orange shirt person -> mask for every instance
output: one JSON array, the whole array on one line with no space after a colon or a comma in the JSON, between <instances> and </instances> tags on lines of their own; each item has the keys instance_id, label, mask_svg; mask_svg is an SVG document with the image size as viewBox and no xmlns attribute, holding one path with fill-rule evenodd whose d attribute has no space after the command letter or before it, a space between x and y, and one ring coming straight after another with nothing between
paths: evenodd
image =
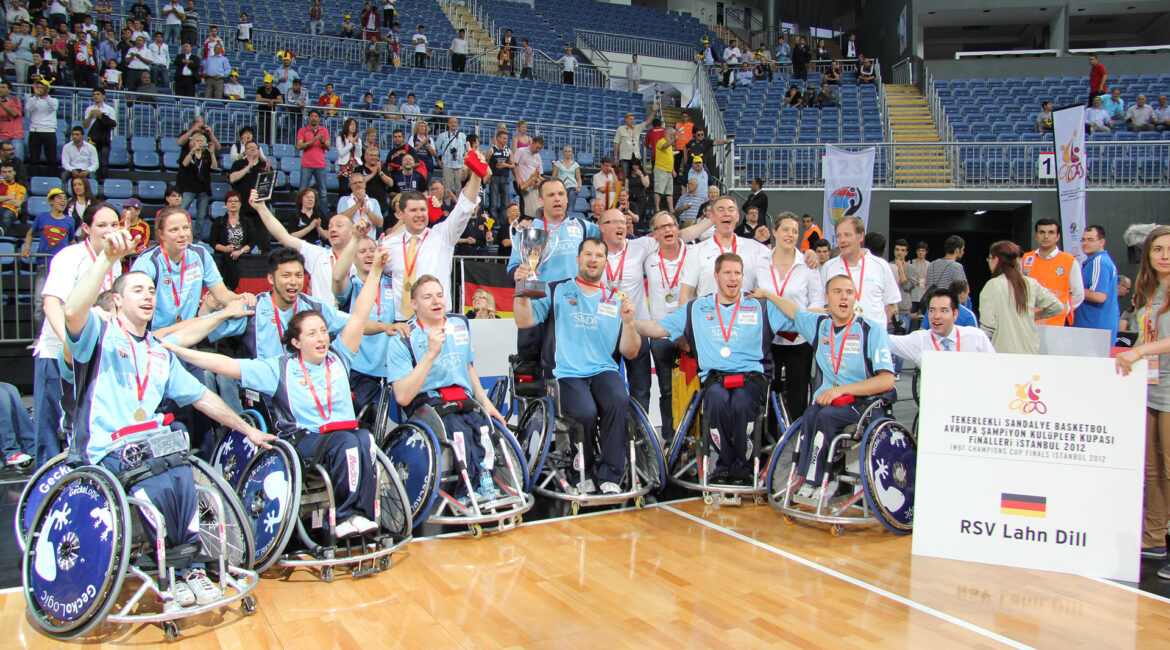
<instances>
[{"instance_id":1,"label":"orange shirt person","mask_svg":"<svg viewBox=\"0 0 1170 650\"><path fill-rule=\"evenodd\" d=\"M325 107L337 108L341 107L341 103L340 96L334 93L334 88L333 84L327 84L325 93L321 95L318 101L318 106ZM329 116L333 116L337 114L338 111L330 110L326 112Z\"/></svg>"},{"instance_id":2,"label":"orange shirt person","mask_svg":"<svg viewBox=\"0 0 1170 650\"><path fill-rule=\"evenodd\" d=\"M804 234L801 239L800 250L805 251L815 246L816 242L823 239L823 233L819 226L816 225L813 219L810 215L803 215L802 222Z\"/></svg>"},{"instance_id":3,"label":"orange shirt person","mask_svg":"<svg viewBox=\"0 0 1170 650\"><path fill-rule=\"evenodd\" d=\"M1061 314L1038 322L1043 325L1062 326L1073 323L1073 312L1084 300L1084 287L1080 262L1070 254L1059 250L1057 246L1060 240L1060 224L1052 219L1045 218L1036 221L1035 232L1038 248L1025 254L1022 259L1022 271L1024 275L1035 279L1043 286L1053 293L1065 307L1065 311Z\"/></svg>"}]
</instances>

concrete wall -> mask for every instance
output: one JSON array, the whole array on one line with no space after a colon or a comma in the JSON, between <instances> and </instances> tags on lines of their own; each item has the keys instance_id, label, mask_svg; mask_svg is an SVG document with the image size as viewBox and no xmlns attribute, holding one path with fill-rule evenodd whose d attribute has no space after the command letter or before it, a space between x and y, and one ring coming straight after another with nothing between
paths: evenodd
<instances>
[{"instance_id":1,"label":"concrete wall","mask_svg":"<svg viewBox=\"0 0 1170 650\"><path fill-rule=\"evenodd\" d=\"M1065 76L1087 76L1089 72L1088 56L1064 56L1059 57L977 58L928 60L926 64L928 71L937 78L943 79L962 78L983 78ZM1105 66L1111 79L1123 74L1159 74L1170 71L1170 54L1127 54L1123 55L1102 55L1098 58Z\"/></svg>"},{"instance_id":2,"label":"concrete wall","mask_svg":"<svg viewBox=\"0 0 1170 650\"><path fill-rule=\"evenodd\" d=\"M858 17L856 30L861 53L871 58L877 57L881 64L881 73L886 81L891 80L891 67L914 51L913 41L917 32L917 17L915 9L915 0L888 0L884 2L867 2L861 7ZM898 25L904 9L907 23L905 47L900 47Z\"/></svg>"}]
</instances>

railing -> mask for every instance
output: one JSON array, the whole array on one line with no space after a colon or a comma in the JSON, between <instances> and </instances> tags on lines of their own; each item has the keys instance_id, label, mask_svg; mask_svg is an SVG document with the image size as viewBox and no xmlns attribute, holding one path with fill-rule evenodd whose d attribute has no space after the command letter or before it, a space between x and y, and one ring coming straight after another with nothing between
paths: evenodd
<instances>
[{"instance_id":1,"label":"railing","mask_svg":"<svg viewBox=\"0 0 1170 650\"><path fill-rule=\"evenodd\" d=\"M27 343L33 341L39 332L41 323L37 320L34 296L37 274L44 271L49 255L31 255L29 260L22 258L17 251L0 253L0 303L3 307L0 313L0 343Z\"/></svg>"},{"instance_id":2,"label":"railing","mask_svg":"<svg viewBox=\"0 0 1170 650\"><path fill-rule=\"evenodd\" d=\"M577 49L590 49L594 50L689 61L693 59L697 52L696 45L691 43L630 36L586 30L574 29L573 33Z\"/></svg>"},{"instance_id":3,"label":"railing","mask_svg":"<svg viewBox=\"0 0 1170 650\"><path fill-rule=\"evenodd\" d=\"M949 187L974 189L1007 188L1035 189L1055 187L1055 177L1058 171L1052 142L996 142L884 143L835 145L852 151L875 146L874 188L912 187L924 183L949 183ZM1090 189L1152 189L1162 191L1170 187L1167 171L1170 167L1170 141L1141 140L1137 141L1090 141L1086 143L1085 171ZM732 176L729 191L748 191L750 178L761 177L769 189L823 188L822 163L826 143L801 145L735 145ZM895 171L895 153L903 160L938 161L938 165L917 168L904 166ZM938 168L945 163L950 165L950 179L940 179Z\"/></svg>"},{"instance_id":4,"label":"railing","mask_svg":"<svg viewBox=\"0 0 1170 650\"><path fill-rule=\"evenodd\" d=\"M1067 53L1075 55L1131 53L1160 52L1166 52L1170 51L1170 45L1161 45L1138 46L1118 47L1092 48L1070 48Z\"/></svg>"},{"instance_id":5,"label":"railing","mask_svg":"<svg viewBox=\"0 0 1170 650\"><path fill-rule=\"evenodd\" d=\"M560 82L562 78L562 70L558 61L543 51L534 49L534 58L533 63L535 79L553 82ZM601 69L596 66L579 62L575 73L574 84L584 86L608 88L609 84L608 76Z\"/></svg>"},{"instance_id":6,"label":"railing","mask_svg":"<svg viewBox=\"0 0 1170 650\"><path fill-rule=\"evenodd\" d=\"M912 57L908 57L894 64L891 69L892 78L892 82L896 84L914 84L914 61Z\"/></svg>"},{"instance_id":7,"label":"railing","mask_svg":"<svg viewBox=\"0 0 1170 650\"><path fill-rule=\"evenodd\" d=\"M959 60L965 58L983 58L1006 57L1019 57L1028 56L1032 57L1045 56L1060 56L1060 50L1054 49L1022 49L1018 50L973 51L967 52L955 52L954 59Z\"/></svg>"},{"instance_id":8,"label":"railing","mask_svg":"<svg viewBox=\"0 0 1170 650\"><path fill-rule=\"evenodd\" d=\"M476 0L466 0L468 9L487 34L494 44L499 43L504 32L497 27L494 20L486 9L479 4Z\"/></svg>"},{"instance_id":9,"label":"railing","mask_svg":"<svg viewBox=\"0 0 1170 650\"><path fill-rule=\"evenodd\" d=\"M697 62L694 67L693 80L694 92L699 102L699 107L703 114L709 139L716 141L726 139L726 129L705 66ZM716 168L719 172L719 180L721 185L726 188L732 184L732 172L731 165L726 163L734 158L734 142L728 155L724 157L721 147L714 147Z\"/></svg>"},{"instance_id":10,"label":"railing","mask_svg":"<svg viewBox=\"0 0 1170 650\"><path fill-rule=\"evenodd\" d=\"M950 124L946 111L942 107L941 102L933 78L928 69L924 68L925 81L923 91L933 120L939 130L940 138L944 141L953 141L953 129Z\"/></svg>"}]
</instances>

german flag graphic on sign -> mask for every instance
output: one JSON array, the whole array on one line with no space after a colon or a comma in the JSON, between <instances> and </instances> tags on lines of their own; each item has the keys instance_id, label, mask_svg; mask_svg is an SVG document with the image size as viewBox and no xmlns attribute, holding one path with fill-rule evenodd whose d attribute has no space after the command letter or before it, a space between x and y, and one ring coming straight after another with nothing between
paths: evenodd
<instances>
[{"instance_id":1,"label":"german flag graphic on sign","mask_svg":"<svg viewBox=\"0 0 1170 650\"><path fill-rule=\"evenodd\" d=\"M1046 518L1046 497L1005 493L1001 493L1001 514L1007 514L1042 518Z\"/></svg>"}]
</instances>

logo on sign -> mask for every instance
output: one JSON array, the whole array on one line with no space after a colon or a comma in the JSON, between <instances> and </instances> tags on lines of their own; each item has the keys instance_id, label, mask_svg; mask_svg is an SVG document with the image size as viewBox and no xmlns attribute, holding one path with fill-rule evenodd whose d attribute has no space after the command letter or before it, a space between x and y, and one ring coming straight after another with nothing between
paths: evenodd
<instances>
[{"instance_id":1,"label":"logo on sign","mask_svg":"<svg viewBox=\"0 0 1170 650\"><path fill-rule=\"evenodd\" d=\"M1034 383L1040 380L1040 376L1033 376L1031 380L1022 384L1016 384L1016 398L1010 403L1009 408L1025 414L1035 413L1044 414L1048 411L1045 403L1039 399L1041 390L1035 387Z\"/></svg>"},{"instance_id":2,"label":"logo on sign","mask_svg":"<svg viewBox=\"0 0 1170 650\"><path fill-rule=\"evenodd\" d=\"M1077 128L1071 136L1067 144L1060 146L1061 158L1061 162L1058 173L1060 178L1068 183L1085 176L1086 172L1081 150L1076 144L1080 132Z\"/></svg>"},{"instance_id":3,"label":"logo on sign","mask_svg":"<svg viewBox=\"0 0 1170 650\"><path fill-rule=\"evenodd\" d=\"M834 224L844 217L856 214L864 203L864 197L861 190L856 187L846 186L835 189L830 196L828 202L831 218Z\"/></svg>"}]
</instances>

